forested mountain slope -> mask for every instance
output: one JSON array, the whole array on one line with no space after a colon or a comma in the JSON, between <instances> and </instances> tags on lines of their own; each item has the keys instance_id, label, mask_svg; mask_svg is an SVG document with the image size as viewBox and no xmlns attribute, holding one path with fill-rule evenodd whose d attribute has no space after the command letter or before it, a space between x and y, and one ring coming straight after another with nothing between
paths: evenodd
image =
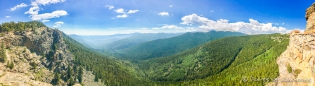
<instances>
[{"instance_id":1,"label":"forested mountain slope","mask_svg":"<svg viewBox=\"0 0 315 86\"><path fill-rule=\"evenodd\" d=\"M241 36L246 35L241 33L235 32L231 32L215 31L211 31L209 32L196 32L186 33L175 37L164 39L160 39L147 42L143 43L133 47L121 51L123 59L124 58L134 60L144 60L152 58L160 57L165 56L169 56L186 50L190 49L199 45L215 39L231 36Z\"/></svg>"},{"instance_id":2,"label":"forested mountain slope","mask_svg":"<svg viewBox=\"0 0 315 86\"><path fill-rule=\"evenodd\" d=\"M162 82L161 84L192 84L196 84L201 83L209 85L216 85L232 83L235 84L245 84L242 82L240 82L242 76L247 76L260 77L266 77L275 78L277 75L278 68L277 70L276 58L285 50L288 43L288 35L274 34L268 35L253 35L249 36L229 37L218 39L207 43L186 51L179 53L175 55L165 57L152 59L144 61L140 61L138 64L145 72L151 80ZM266 84L266 82L256 82L250 84L259 85Z\"/></svg>"},{"instance_id":3,"label":"forested mountain slope","mask_svg":"<svg viewBox=\"0 0 315 86\"><path fill-rule=\"evenodd\" d=\"M100 79L105 85L111 85L109 86L118 85L126 86L135 85L146 85L151 84L143 77L145 73L141 73L141 71L135 66L134 66L129 62L115 59L112 57L105 56L86 47L82 45L78 42L68 36L64 34L63 36L65 41L68 46L69 50L75 57L74 63L79 66L84 66L87 70L92 71L95 76L96 76L94 80L97 81Z\"/></svg>"}]
</instances>

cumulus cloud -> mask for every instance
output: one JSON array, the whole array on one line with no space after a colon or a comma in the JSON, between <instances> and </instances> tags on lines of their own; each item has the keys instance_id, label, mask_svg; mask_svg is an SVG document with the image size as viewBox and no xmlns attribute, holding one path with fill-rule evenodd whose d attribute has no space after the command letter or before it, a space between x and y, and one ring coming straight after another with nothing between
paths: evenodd
<instances>
[{"instance_id":1,"label":"cumulus cloud","mask_svg":"<svg viewBox=\"0 0 315 86\"><path fill-rule=\"evenodd\" d=\"M34 6L32 7L27 11L23 14L26 14L37 15L40 8L38 6Z\"/></svg>"},{"instance_id":2,"label":"cumulus cloud","mask_svg":"<svg viewBox=\"0 0 315 86\"><path fill-rule=\"evenodd\" d=\"M57 23L56 21L53 27L57 28L61 26L61 25L65 23L61 21L58 21Z\"/></svg>"},{"instance_id":3,"label":"cumulus cloud","mask_svg":"<svg viewBox=\"0 0 315 86\"><path fill-rule=\"evenodd\" d=\"M40 7L38 7L42 5L46 6L44 5L54 4L66 1L64 0L34 0L31 2L32 7L27 11L23 14L30 14L29 18L30 17L33 20L42 20L43 22L47 22L50 20L48 19L55 18L59 18L59 17L68 15L68 13L64 10L57 10L50 13L48 13L38 14L39 10L40 12Z\"/></svg>"},{"instance_id":4,"label":"cumulus cloud","mask_svg":"<svg viewBox=\"0 0 315 86\"><path fill-rule=\"evenodd\" d=\"M125 18L129 16L125 14L124 14L122 15L118 15L117 18Z\"/></svg>"},{"instance_id":5,"label":"cumulus cloud","mask_svg":"<svg viewBox=\"0 0 315 86\"><path fill-rule=\"evenodd\" d=\"M189 15L182 17L182 21L181 24L190 25L197 25L201 32L202 31L216 30L219 31L235 31L244 33L249 34L258 34L275 33L285 33L287 28L281 27L272 26L272 23L260 23L256 20L252 19L249 19L249 23L243 22L239 22L229 23L229 20L223 19L216 20L216 21L208 19L204 17L199 16L196 14L192 14L190 15Z\"/></svg>"},{"instance_id":6,"label":"cumulus cloud","mask_svg":"<svg viewBox=\"0 0 315 86\"><path fill-rule=\"evenodd\" d=\"M118 13L125 13L125 12L123 8L118 8L120 9L116 9L115 12Z\"/></svg>"},{"instance_id":7,"label":"cumulus cloud","mask_svg":"<svg viewBox=\"0 0 315 86\"><path fill-rule=\"evenodd\" d=\"M121 8L114 10L115 12L121 14L116 16L118 18L127 18L129 14L133 14L138 12L140 10L129 10L129 11L122 9L124 8Z\"/></svg>"},{"instance_id":8,"label":"cumulus cloud","mask_svg":"<svg viewBox=\"0 0 315 86\"><path fill-rule=\"evenodd\" d=\"M54 4L62 2L65 2L67 0L33 0L31 5L35 6L36 5L45 5Z\"/></svg>"},{"instance_id":9,"label":"cumulus cloud","mask_svg":"<svg viewBox=\"0 0 315 86\"><path fill-rule=\"evenodd\" d=\"M22 3L20 4L15 6L11 8L10 7L10 11L16 11L14 10L21 8L29 6L28 5L24 3Z\"/></svg>"},{"instance_id":10,"label":"cumulus cloud","mask_svg":"<svg viewBox=\"0 0 315 86\"><path fill-rule=\"evenodd\" d=\"M45 13L41 14L33 15L30 16L32 20L47 20L53 18L59 18L61 16L65 16L69 14L65 11L63 10L55 10L57 11L53 11L52 13Z\"/></svg>"},{"instance_id":11,"label":"cumulus cloud","mask_svg":"<svg viewBox=\"0 0 315 86\"><path fill-rule=\"evenodd\" d=\"M114 7L115 6L108 5L104 6L107 7L109 9L113 9Z\"/></svg>"},{"instance_id":12,"label":"cumulus cloud","mask_svg":"<svg viewBox=\"0 0 315 86\"><path fill-rule=\"evenodd\" d=\"M167 12L161 12L157 15L165 16L169 16L169 13Z\"/></svg>"},{"instance_id":13,"label":"cumulus cloud","mask_svg":"<svg viewBox=\"0 0 315 86\"><path fill-rule=\"evenodd\" d=\"M129 9L128 14L132 14L138 12L140 10L130 10Z\"/></svg>"},{"instance_id":14,"label":"cumulus cloud","mask_svg":"<svg viewBox=\"0 0 315 86\"><path fill-rule=\"evenodd\" d=\"M188 15L181 18L182 21L184 21L180 23L183 24L188 24L186 25L192 24L201 23L214 22L213 20L210 20L206 18L198 16L197 14L190 14L192 15Z\"/></svg>"},{"instance_id":15,"label":"cumulus cloud","mask_svg":"<svg viewBox=\"0 0 315 86\"><path fill-rule=\"evenodd\" d=\"M5 18L10 18L12 16L5 16Z\"/></svg>"}]
</instances>

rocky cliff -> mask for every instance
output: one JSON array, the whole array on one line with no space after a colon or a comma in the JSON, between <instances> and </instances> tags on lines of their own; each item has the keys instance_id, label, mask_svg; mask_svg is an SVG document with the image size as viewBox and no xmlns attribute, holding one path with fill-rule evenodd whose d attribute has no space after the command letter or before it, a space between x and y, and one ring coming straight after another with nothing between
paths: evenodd
<instances>
[{"instance_id":1,"label":"rocky cliff","mask_svg":"<svg viewBox=\"0 0 315 86\"><path fill-rule=\"evenodd\" d=\"M315 3L313 3L306 11L306 17L307 23L305 32L303 33L297 30L292 31L290 34L290 39L289 46L287 46L287 50L281 54L281 56L277 58L277 63L279 66L279 77L274 81L276 81L276 85L283 86L306 86L306 85L310 86L314 86L315 84L315 33L314 28L315 30Z\"/></svg>"},{"instance_id":2,"label":"rocky cliff","mask_svg":"<svg viewBox=\"0 0 315 86\"><path fill-rule=\"evenodd\" d=\"M40 55L43 57L47 57L41 59L41 63L38 63L38 65L41 65L58 72L65 72L66 68L69 65L67 64L72 65L73 57L74 57L66 48L67 45L64 42L62 36L62 32L58 30L52 29L50 29L46 27L43 27L34 29L36 31L28 31L16 32L11 34L7 34L6 36L2 38L3 42L6 44L7 48L10 48L14 46L24 46L32 52L37 53L35 54ZM58 63L60 64L55 64Z\"/></svg>"},{"instance_id":3,"label":"rocky cliff","mask_svg":"<svg viewBox=\"0 0 315 86\"><path fill-rule=\"evenodd\" d=\"M25 30L21 31L15 31L6 33L2 33L2 37L1 35L0 40L4 47L3 50L7 59L3 62L0 62L0 84L7 85L33 85L37 86L50 85L54 77L54 73L56 72L61 74L65 74L68 68L73 66L73 62L74 56L67 50L67 46L64 42L62 36L62 32L58 30L54 29L50 29L46 27L39 28L32 28L34 29L29 28ZM64 85L68 84L62 81L59 81L60 85ZM14 67L10 69L7 65L14 64Z\"/></svg>"}]
</instances>

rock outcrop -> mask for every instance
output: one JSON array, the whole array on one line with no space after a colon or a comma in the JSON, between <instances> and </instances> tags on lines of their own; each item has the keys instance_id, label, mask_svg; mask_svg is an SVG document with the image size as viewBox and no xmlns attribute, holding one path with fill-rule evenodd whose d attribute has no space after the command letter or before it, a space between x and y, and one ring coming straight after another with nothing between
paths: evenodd
<instances>
[{"instance_id":1,"label":"rock outcrop","mask_svg":"<svg viewBox=\"0 0 315 86\"><path fill-rule=\"evenodd\" d=\"M280 55L277 60L277 64L279 65L279 77L275 80L276 85L281 86L315 86L315 3L314 3L307 9L306 13L306 17L307 23L305 32L303 33L297 30L292 31L290 34L290 39L288 47L287 45L287 50Z\"/></svg>"},{"instance_id":2,"label":"rock outcrop","mask_svg":"<svg viewBox=\"0 0 315 86\"><path fill-rule=\"evenodd\" d=\"M65 74L68 68L68 66L72 67L73 65L74 56L67 50L67 46L63 40L62 33L61 31L54 29L50 29L46 27L40 27L42 28L28 29L21 31L10 32L3 35L0 39L0 43L5 45L5 51L7 58L6 62L0 62L0 74L4 74L4 77L0 77L0 84L9 85L13 84L22 85L33 85L37 86L52 85L48 83L52 82L54 76L54 72L63 73ZM11 70L8 68L6 63L13 62L14 66ZM11 76L15 76L20 78L6 79ZM67 83L63 83L61 80L60 85L67 85Z\"/></svg>"},{"instance_id":3,"label":"rock outcrop","mask_svg":"<svg viewBox=\"0 0 315 86\"><path fill-rule=\"evenodd\" d=\"M277 60L277 64L279 65L279 72L278 83L276 83L280 86L288 86L286 85L293 86L306 86L304 85L314 86L315 84L314 82L315 78L315 33L311 34L297 33L291 33L290 36L290 40L289 45L287 48L287 50L280 55Z\"/></svg>"},{"instance_id":4,"label":"rock outcrop","mask_svg":"<svg viewBox=\"0 0 315 86\"><path fill-rule=\"evenodd\" d=\"M306 11L306 15L305 16L307 23L306 27L306 31L313 30L315 30L315 3L313 3Z\"/></svg>"},{"instance_id":5,"label":"rock outcrop","mask_svg":"<svg viewBox=\"0 0 315 86\"><path fill-rule=\"evenodd\" d=\"M1 39L5 43L8 48L15 46L26 46L30 51L35 53L44 57L50 57L41 59L41 63L37 65L42 65L50 69L55 70L59 72L65 72L66 69L68 65L72 65L72 63L74 56L68 51L66 50L67 46L64 42L62 36L62 32L58 30L50 29L46 27L41 27L43 28L36 28L35 31L25 31L12 33L7 35Z\"/></svg>"}]
</instances>

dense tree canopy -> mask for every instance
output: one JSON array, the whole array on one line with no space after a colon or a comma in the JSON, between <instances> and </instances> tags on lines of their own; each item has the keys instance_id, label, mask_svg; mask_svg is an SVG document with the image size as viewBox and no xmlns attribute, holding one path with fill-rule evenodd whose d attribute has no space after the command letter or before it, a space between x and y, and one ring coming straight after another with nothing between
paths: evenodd
<instances>
[{"instance_id":1,"label":"dense tree canopy","mask_svg":"<svg viewBox=\"0 0 315 86\"><path fill-rule=\"evenodd\" d=\"M46 25L41 22L37 21L23 22L17 22L17 23L12 21L10 22L5 22L0 25L0 32L5 32L16 31L20 31L28 29L26 28L31 28L33 30L36 28L42 27L46 27Z\"/></svg>"}]
</instances>

